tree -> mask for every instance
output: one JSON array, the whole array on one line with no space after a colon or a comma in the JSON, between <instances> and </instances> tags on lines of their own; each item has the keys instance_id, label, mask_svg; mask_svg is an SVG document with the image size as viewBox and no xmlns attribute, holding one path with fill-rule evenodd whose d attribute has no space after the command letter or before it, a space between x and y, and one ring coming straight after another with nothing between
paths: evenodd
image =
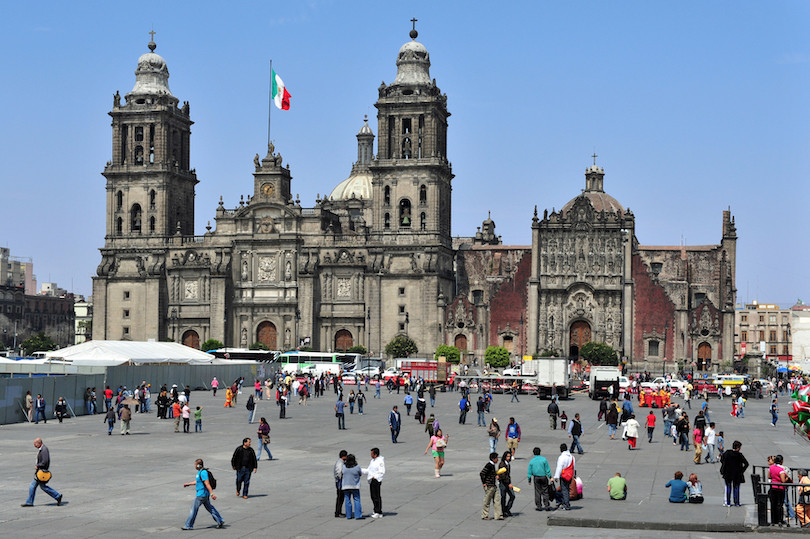
<instances>
[{"instance_id":1,"label":"tree","mask_svg":"<svg viewBox=\"0 0 810 539\"><path fill-rule=\"evenodd\" d=\"M224 347L224 345L221 341L214 339L207 339L201 346L201 351L207 352L211 350L215 350Z\"/></svg>"},{"instance_id":2,"label":"tree","mask_svg":"<svg viewBox=\"0 0 810 539\"><path fill-rule=\"evenodd\" d=\"M269 350L269 347L263 343L259 342L252 343L249 347L250 350Z\"/></svg>"},{"instance_id":3,"label":"tree","mask_svg":"<svg viewBox=\"0 0 810 539\"><path fill-rule=\"evenodd\" d=\"M510 360L510 356L509 352L506 348L498 346L488 346L485 352L485 362L491 366L496 368L508 366Z\"/></svg>"},{"instance_id":4,"label":"tree","mask_svg":"<svg viewBox=\"0 0 810 539\"><path fill-rule=\"evenodd\" d=\"M441 345L436 349L434 357L437 359L441 356L443 356L446 358L447 362L456 364L460 362L461 355L460 351L457 347L453 346L445 345Z\"/></svg>"},{"instance_id":5,"label":"tree","mask_svg":"<svg viewBox=\"0 0 810 539\"><path fill-rule=\"evenodd\" d=\"M363 355L367 355L368 351L366 347L358 344L353 346L346 351L349 353L355 353Z\"/></svg>"},{"instance_id":6,"label":"tree","mask_svg":"<svg viewBox=\"0 0 810 539\"><path fill-rule=\"evenodd\" d=\"M386 345L385 349L386 355L396 358L398 357L403 358L410 356L408 355L418 353L418 349L414 341L408 337L400 335L396 337Z\"/></svg>"},{"instance_id":7,"label":"tree","mask_svg":"<svg viewBox=\"0 0 810 539\"><path fill-rule=\"evenodd\" d=\"M50 351L57 348L57 344L53 341L51 337L45 334L44 331L40 331L35 335L30 337L22 342L20 346L24 355L28 355L37 351Z\"/></svg>"},{"instance_id":8,"label":"tree","mask_svg":"<svg viewBox=\"0 0 810 539\"><path fill-rule=\"evenodd\" d=\"M610 346L604 343L592 342L587 342L580 350L579 355L593 365L619 366L619 360L617 352Z\"/></svg>"},{"instance_id":9,"label":"tree","mask_svg":"<svg viewBox=\"0 0 810 539\"><path fill-rule=\"evenodd\" d=\"M546 358L553 357L561 357L559 350L552 348L546 348L548 349L543 349L540 353L538 357Z\"/></svg>"}]
</instances>

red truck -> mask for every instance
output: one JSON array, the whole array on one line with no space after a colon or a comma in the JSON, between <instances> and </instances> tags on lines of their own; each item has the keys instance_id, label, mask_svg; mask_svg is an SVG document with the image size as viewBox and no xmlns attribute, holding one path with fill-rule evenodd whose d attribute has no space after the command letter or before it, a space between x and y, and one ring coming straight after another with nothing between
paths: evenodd
<instances>
[{"instance_id":1,"label":"red truck","mask_svg":"<svg viewBox=\"0 0 810 539\"><path fill-rule=\"evenodd\" d=\"M451 375L450 364L445 362L439 362L435 360L406 360L401 362L400 368L405 375L409 376L411 380L422 378L427 382L442 383L446 383Z\"/></svg>"}]
</instances>

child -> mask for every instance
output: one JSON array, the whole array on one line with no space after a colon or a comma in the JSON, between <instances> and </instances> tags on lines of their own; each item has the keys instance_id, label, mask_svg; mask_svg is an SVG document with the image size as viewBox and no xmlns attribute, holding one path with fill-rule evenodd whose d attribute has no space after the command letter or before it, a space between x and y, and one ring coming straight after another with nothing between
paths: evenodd
<instances>
[{"instance_id":1,"label":"child","mask_svg":"<svg viewBox=\"0 0 810 539\"><path fill-rule=\"evenodd\" d=\"M561 430L566 430L567 420L568 419L566 414L564 410L563 410L560 415L559 417L561 425Z\"/></svg>"},{"instance_id":2,"label":"child","mask_svg":"<svg viewBox=\"0 0 810 539\"><path fill-rule=\"evenodd\" d=\"M197 406L194 412L195 426L195 432L202 432L202 406Z\"/></svg>"},{"instance_id":3,"label":"child","mask_svg":"<svg viewBox=\"0 0 810 539\"><path fill-rule=\"evenodd\" d=\"M716 445L718 452L719 458L720 456L721 460L724 453L724 435L723 431L719 431L716 437Z\"/></svg>"}]
</instances>

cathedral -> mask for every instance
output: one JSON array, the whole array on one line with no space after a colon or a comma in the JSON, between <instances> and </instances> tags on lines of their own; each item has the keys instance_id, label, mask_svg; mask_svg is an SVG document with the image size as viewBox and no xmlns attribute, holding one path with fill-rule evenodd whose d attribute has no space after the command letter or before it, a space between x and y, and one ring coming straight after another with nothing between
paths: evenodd
<instances>
[{"instance_id":1,"label":"cathedral","mask_svg":"<svg viewBox=\"0 0 810 539\"><path fill-rule=\"evenodd\" d=\"M133 89L123 97L115 93L112 111L112 158L106 165L107 212L105 241L93 286L95 339L170 340L196 347L211 337L235 348L261 343L276 351L306 346L323 351L345 350L359 344L378 356L395 336L405 335L415 340L421 357L429 357L440 343L458 346L468 362L480 361L488 345L504 346L516 357L554 349L573 358L589 339L609 343L631 362L697 361L701 370L731 357L733 340L734 269L736 234L730 212L724 212L722 243L713 246L647 247L637 244L633 214L603 191L604 171L595 165L586 171L586 189L560 210L526 216L532 230L532 246L504 246L489 216L470 237L451 236L451 183L454 176L447 155L448 119L447 97L430 76L430 56L414 30L397 55L395 80L378 88L376 134L367 119L357 134L357 158L348 177L308 208L292 196L292 171L273 144L254 158L253 195L228 209L221 200L204 235L194 235L196 171L190 166L191 107L170 93L168 68L152 40L138 61Z\"/></svg>"}]
</instances>

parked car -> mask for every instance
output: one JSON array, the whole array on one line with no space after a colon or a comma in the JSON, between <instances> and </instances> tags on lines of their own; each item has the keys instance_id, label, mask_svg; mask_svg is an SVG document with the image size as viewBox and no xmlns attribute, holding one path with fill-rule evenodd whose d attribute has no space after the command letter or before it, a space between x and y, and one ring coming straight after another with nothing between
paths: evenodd
<instances>
[{"instance_id":1,"label":"parked car","mask_svg":"<svg viewBox=\"0 0 810 539\"><path fill-rule=\"evenodd\" d=\"M357 375L361 376L365 376L374 377L380 375L380 371L379 367L373 366L368 366L354 371Z\"/></svg>"},{"instance_id":2,"label":"parked car","mask_svg":"<svg viewBox=\"0 0 810 539\"><path fill-rule=\"evenodd\" d=\"M345 385L357 385L357 380L358 380L357 376L353 373L344 373L341 377L341 382Z\"/></svg>"},{"instance_id":3,"label":"parked car","mask_svg":"<svg viewBox=\"0 0 810 539\"><path fill-rule=\"evenodd\" d=\"M686 384L683 380L673 379L668 381L662 377L658 377L650 382L641 382L641 388L649 388L657 391L667 387L680 393L685 392Z\"/></svg>"}]
</instances>

